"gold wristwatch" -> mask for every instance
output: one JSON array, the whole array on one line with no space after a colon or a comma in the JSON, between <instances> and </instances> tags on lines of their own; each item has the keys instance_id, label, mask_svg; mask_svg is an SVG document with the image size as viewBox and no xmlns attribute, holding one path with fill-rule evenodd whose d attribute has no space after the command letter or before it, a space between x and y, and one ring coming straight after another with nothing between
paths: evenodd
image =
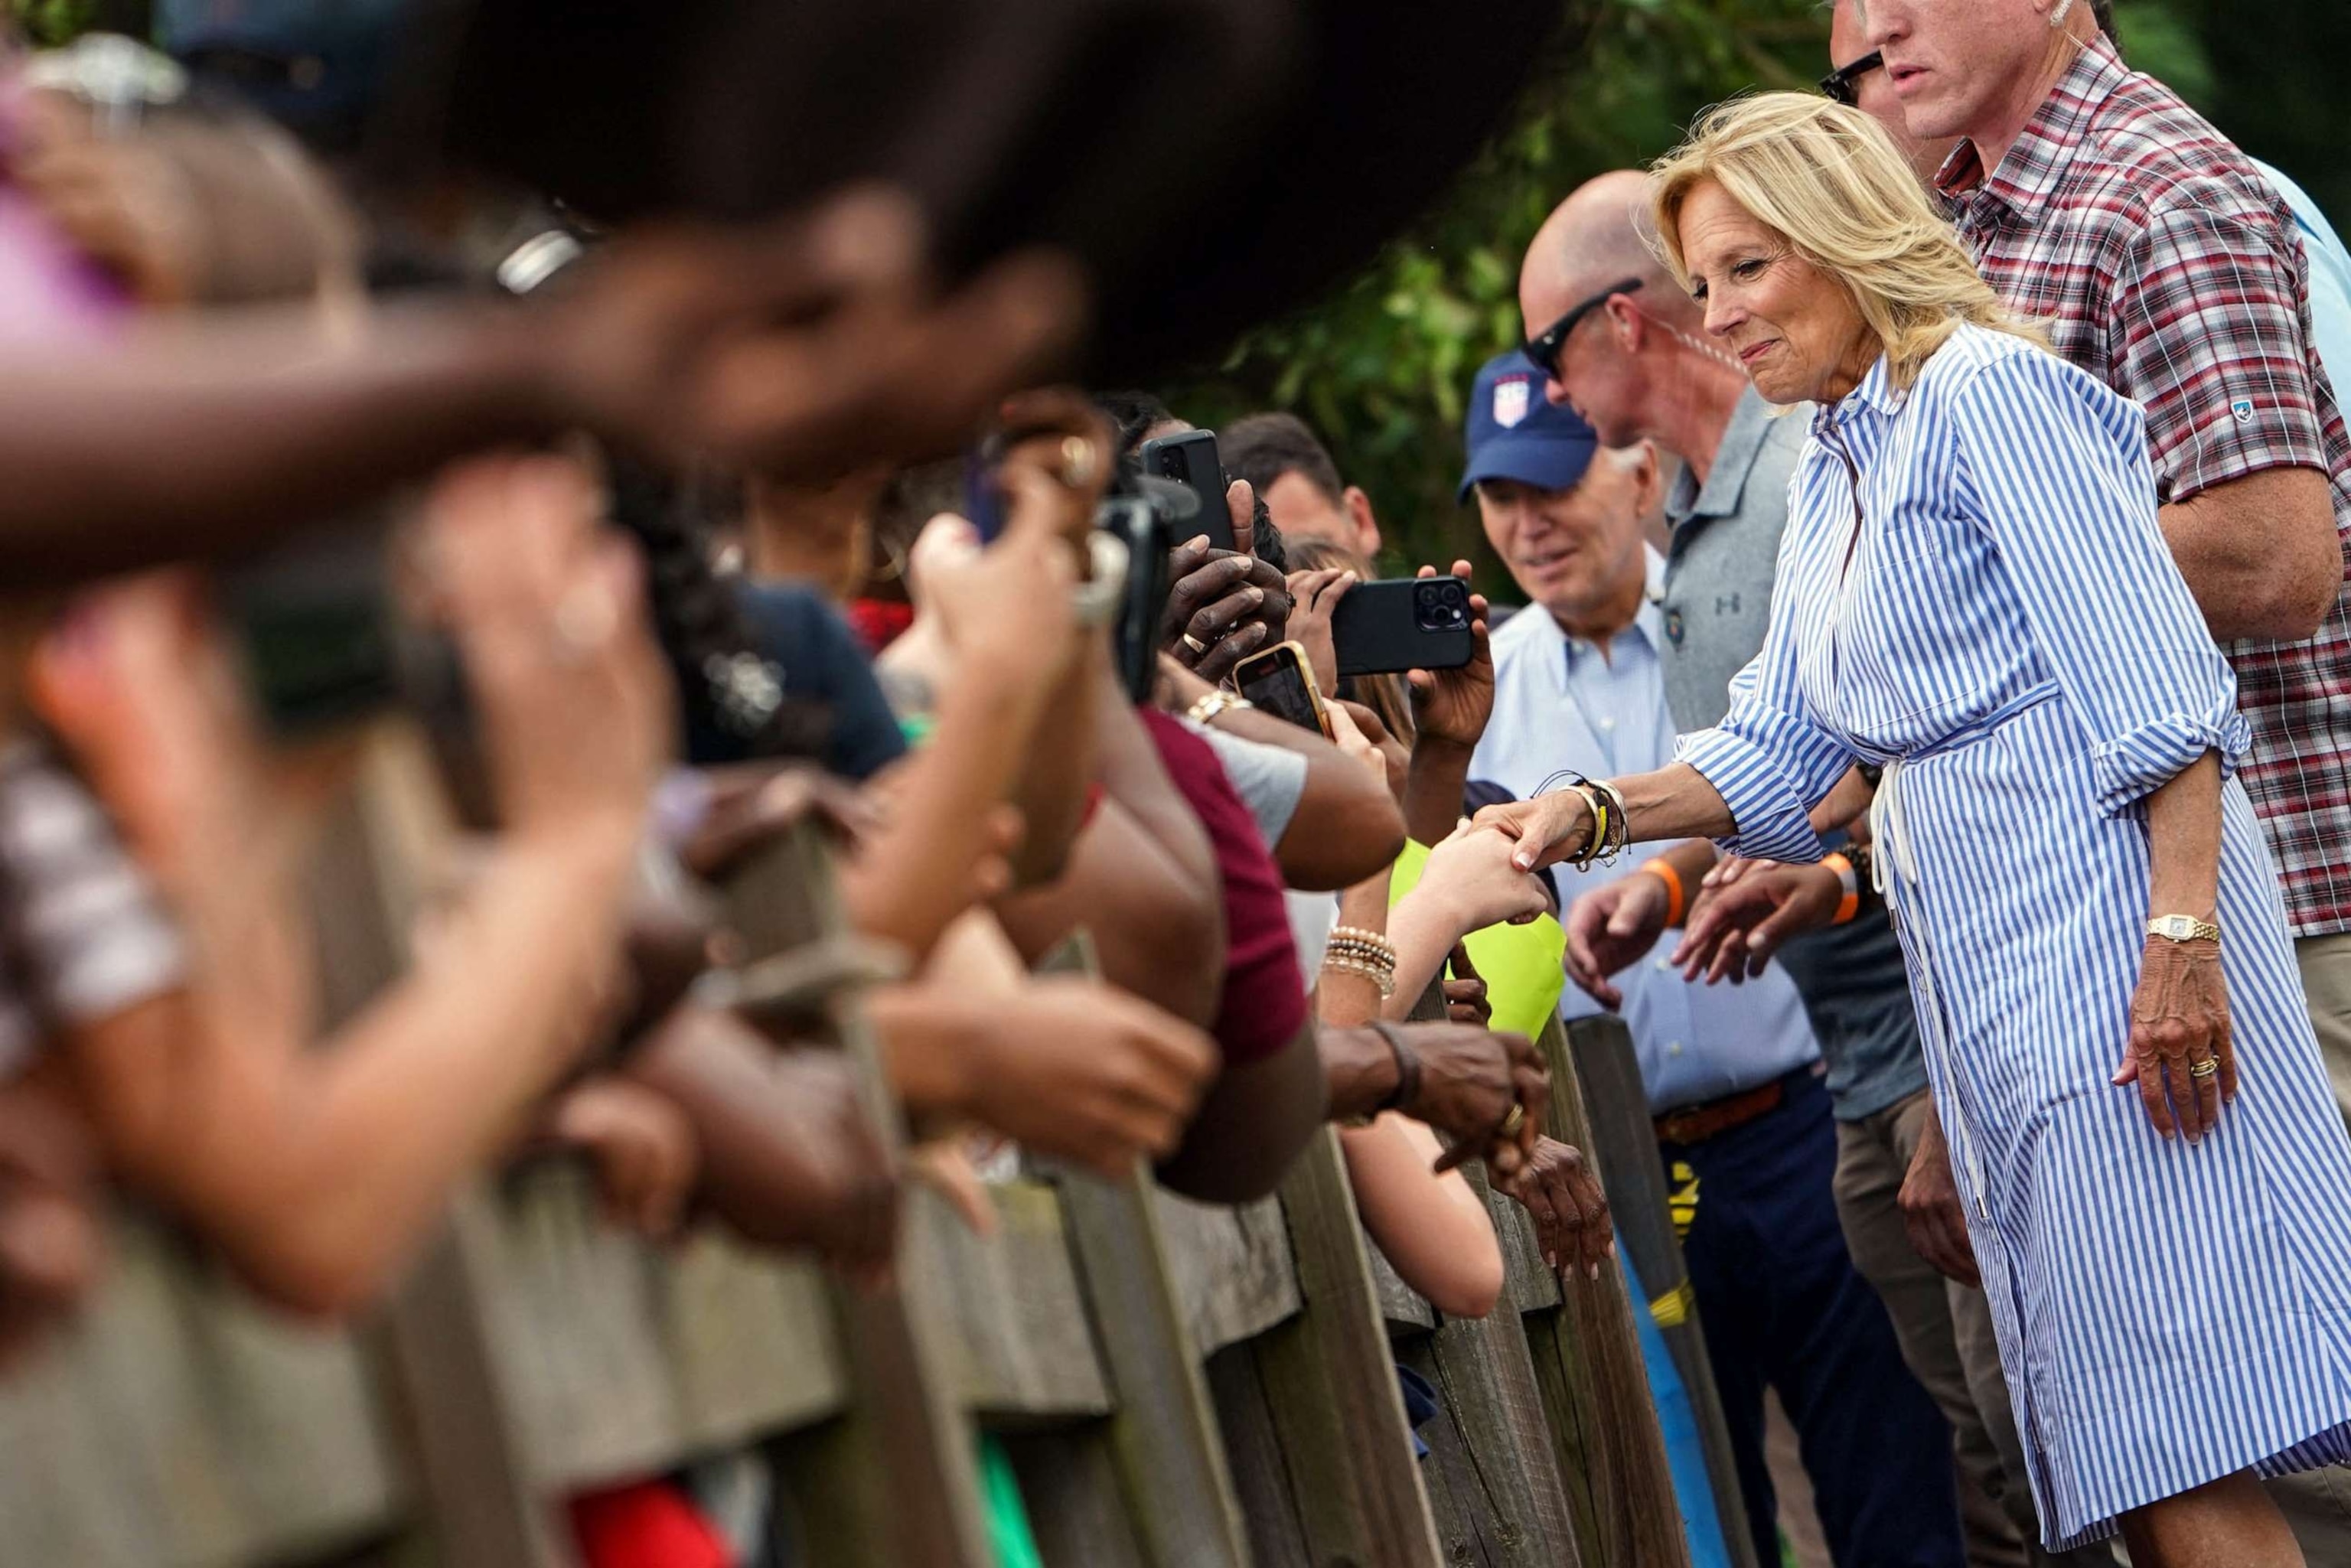
<instances>
[{"instance_id":1,"label":"gold wristwatch","mask_svg":"<svg viewBox=\"0 0 2351 1568\"><path fill-rule=\"evenodd\" d=\"M2217 924L2185 915L2169 915L2148 920L2147 928L2148 935L2179 943L2200 940L2220 942L2221 934Z\"/></svg>"}]
</instances>

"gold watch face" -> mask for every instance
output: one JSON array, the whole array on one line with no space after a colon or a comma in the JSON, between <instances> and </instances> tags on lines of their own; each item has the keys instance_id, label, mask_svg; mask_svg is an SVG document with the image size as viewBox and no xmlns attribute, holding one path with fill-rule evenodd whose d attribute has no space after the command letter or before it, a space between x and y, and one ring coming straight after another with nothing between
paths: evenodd
<instances>
[{"instance_id":1,"label":"gold watch face","mask_svg":"<svg viewBox=\"0 0 2351 1568\"><path fill-rule=\"evenodd\" d=\"M2185 942L2197 938L2204 931L2204 924L2191 916L2181 915L2166 915L2150 923L2150 930L2156 935L2173 941Z\"/></svg>"}]
</instances>

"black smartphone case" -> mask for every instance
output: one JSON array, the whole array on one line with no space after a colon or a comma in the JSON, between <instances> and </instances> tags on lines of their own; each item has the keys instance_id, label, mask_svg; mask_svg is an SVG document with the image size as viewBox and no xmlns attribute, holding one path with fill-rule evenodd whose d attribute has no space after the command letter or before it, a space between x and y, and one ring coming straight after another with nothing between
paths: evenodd
<instances>
[{"instance_id":1,"label":"black smartphone case","mask_svg":"<svg viewBox=\"0 0 2351 1568\"><path fill-rule=\"evenodd\" d=\"M1332 613L1332 627L1337 671L1342 677L1422 669L1452 669L1468 664L1473 653L1467 588L1454 578L1379 580L1351 587ZM1444 612L1423 615L1420 601L1423 596L1445 601Z\"/></svg>"},{"instance_id":2,"label":"black smartphone case","mask_svg":"<svg viewBox=\"0 0 2351 1568\"><path fill-rule=\"evenodd\" d=\"M1200 506L1196 528L1176 542L1205 534L1215 549L1231 551L1238 546L1225 497L1226 486L1213 432L1193 431L1144 442L1139 455L1144 472L1181 484L1192 492Z\"/></svg>"}]
</instances>

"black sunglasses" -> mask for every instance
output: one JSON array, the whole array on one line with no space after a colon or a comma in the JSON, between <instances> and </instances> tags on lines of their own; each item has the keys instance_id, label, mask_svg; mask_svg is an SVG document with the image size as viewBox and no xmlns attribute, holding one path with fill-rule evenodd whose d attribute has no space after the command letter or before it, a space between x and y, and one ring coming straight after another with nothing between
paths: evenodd
<instances>
[{"instance_id":1,"label":"black sunglasses","mask_svg":"<svg viewBox=\"0 0 2351 1568\"><path fill-rule=\"evenodd\" d=\"M1644 287L1642 278L1629 277L1615 283L1575 306L1539 336L1528 340L1521 345L1524 355L1549 378L1558 380L1557 359L1568 338L1581 319L1615 296L1635 292Z\"/></svg>"},{"instance_id":2,"label":"black sunglasses","mask_svg":"<svg viewBox=\"0 0 2351 1568\"><path fill-rule=\"evenodd\" d=\"M1871 71L1883 68L1882 51L1873 51L1824 76L1818 83L1819 89L1833 101L1848 106L1857 105L1857 81Z\"/></svg>"}]
</instances>

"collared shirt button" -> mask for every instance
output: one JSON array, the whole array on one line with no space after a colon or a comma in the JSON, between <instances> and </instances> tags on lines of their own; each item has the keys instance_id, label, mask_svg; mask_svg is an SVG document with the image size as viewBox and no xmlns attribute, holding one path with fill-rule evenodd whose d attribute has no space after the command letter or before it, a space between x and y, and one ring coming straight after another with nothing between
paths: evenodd
<instances>
[{"instance_id":1,"label":"collared shirt button","mask_svg":"<svg viewBox=\"0 0 2351 1568\"><path fill-rule=\"evenodd\" d=\"M1598 722L1598 727L1604 732L1613 731L1615 727L1616 721L1613 716L1602 716Z\"/></svg>"},{"instance_id":2,"label":"collared shirt button","mask_svg":"<svg viewBox=\"0 0 2351 1568\"><path fill-rule=\"evenodd\" d=\"M1669 958L1661 956L1654 960L1654 967L1660 972L1669 971L1673 967Z\"/></svg>"},{"instance_id":3,"label":"collared shirt button","mask_svg":"<svg viewBox=\"0 0 2351 1568\"><path fill-rule=\"evenodd\" d=\"M1677 1040L1669 1042L1667 1049L1669 1056L1677 1057L1683 1053L1684 1048L1682 1042Z\"/></svg>"}]
</instances>

